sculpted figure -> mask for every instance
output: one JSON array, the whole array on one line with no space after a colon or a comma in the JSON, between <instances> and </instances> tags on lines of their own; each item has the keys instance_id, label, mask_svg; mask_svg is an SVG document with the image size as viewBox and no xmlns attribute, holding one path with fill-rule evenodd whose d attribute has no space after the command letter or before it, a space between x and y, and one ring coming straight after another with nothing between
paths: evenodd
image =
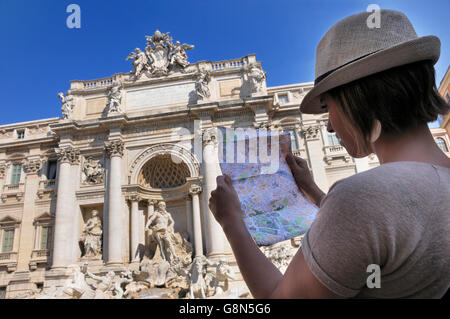
<instances>
[{"instance_id":1,"label":"sculpted figure","mask_svg":"<svg viewBox=\"0 0 450 319\"><path fill-rule=\"evenodd\" d=\"M147 46L145 50L148 56L152 60L150 61L152 76L162 76L168 74L168 69L170 62L170 53L173 46L171 37L169 37L169 32L164 34L157 30L156 30L153 36L146 36L147 42Z\"/></svg>"},{"instance_id":2,"label":"sculpted figure","mask_svg":"<svg viewBox=\"0 0 450 319\"><path fill-rule=\"evenodd\" d=\"M131 284L129 283L133 282L133 278L131 270L127 269L125 272L121 272L119 276L115 275L113 282L114 282L113 287L113 293L115 290L114 298L119 299L121 299L124 295L124 291L122 287L124 285Z\"/></svg>"},{"instance_id":3,"label":"sculpted figure","mask_svg":"<svg viewBox=\"0 0 450 319\"><path fill-rule=\"evenodd\" d=\"M83 230L83 235L82 239L84 240L85 256L88 257L99 257L101 254L101 242L102 230L101 221L98 215L98 211L94 209L92 212L92 216L86 223Z\"/></svg>"},{"instance_id":4,"label":"sculpted figure","mask_svg":"<svg viewBox=\"0 0 450 319\"><path fill-rule=\"evenodd\" d=\"M73 96L69 95L66 98L62 92L60 92L59 91L58 96L62 103L62 107L61 109L63 116L64 119L72 119L73 107L74 107L73 100Z\"/></svg>"},{"instance_id":5,"label":"sculpted figure","mask_svg":"<svg viewBox=\"0 0 450 319\"><path fill-rule=\"evenodd\" d=\"M113 113L122 113L123 111L121 107L122 91L123 87L121 82L115 82L109 92L108 95L109 100L108 101L108 114Z\"/></svg>"},{"instance_id":6,"label":"sculpted figure","mask_svg":"<svg viewBox=\"0 0 450 319\"><path fill-rule=\"evenodd\" d=\"M90 184L99 184L103 183L104 179L104 169L101 165L100 161L99 160L95 160L91 157L87 157L89 158L85 161L83 168L83 171L86 177L86 182Z\"/></svg>"},{"instance_id":7,"label":"sculpted figure","mask_svg":"<svg viewBox=\"0 0 450 319\"><path fill-rule=\"evenodd\" d=\"M195 88L198 100L202 100L207 99L210 97L210 91L208 85L211 79L210 74L210 72L205 70L201 69L197 76L197 79L195 84Z\"/></svg>"},{"instance_id":8,"label":"sculpted figure","mask_svg":"<svg viewBox=\"0 0 450 319\"><path fill-rule=\"evenodd\" d=\"M110 299L113 295L112 296L112 292L114 289L114 279L115 275L114 271L110 271L104 276L97 276L93 274L89 271L87 269L86 273L89 277L93 279L97 282L96 287L94 298L95 299Z\"/></svg>"},{"instance_id":9,"label":"sculpted figure","mask_svg":"<svg viewBox=\"0 0 450 319\"><path fill-rule=\"evenodd\" d=\"M247 71L245 76L250 83L252 90L253 93L261 91L263 86L264 81L266 78L266 73L261 70L256 64L252 63L247 67Z\"/></svg>"},{"instance_id":10,"label":"sculpted figure","mask_svg":"<svg viewBox=\"0 0 450 319\"><path fill-rule=\"evenodd\" d=\"M148 60L147 55L142 51L138 48L137 49L136 47L135 52L131 52L129 56L125 59L128 60L134 60L132 63L133 67L133 71L132 72L134 75L134 79L136 80L140 78L142 72L146 70L149 67L147 66Z\"/></svg>"},{"instance_id":11,"label":"sculpted figure","mask_svg":"<svg viewBox=\"0 0 450 319\"><path fill-rule=\"evenodd\" d=\"M189 289L190 293L190 299L195 299L195 297L199 297L205 299L206 295L207 285L204 276L204 267L206 260L206 256L197 256L194 260L191 266L190 273L190 285Z\"/></svg>"},{"instance_id":12,"label":"sculpted figure","mask_svg":"<svg viewBox=\"0 0 450 319\"><path fill-rule=\"evenodd\" d=\"M175 45L173 45L173 49L171 59L171 61L170 61L172 65L178 65L182 68L182 72L184 69L189 63L187 60L186 50L191 50L195 47L192 45L185 44L181 45L179 41L176 41Z\"/></svg>"},{"instance_id":13,"label":"sculpted figure","mask_svg":"<svg viewBox=\"0 0 450 319\"><path fill-rule=\"evenodd\" d=\"M63 291L63 293L71 299L86 299L90 297L93 291L92 290L87 283L85 279L85 274L87 263L84 263L81 269L78 265L71 265L67 267L71 270L72 277L69 282Z\"/></svg>"},{"instance_id":14,"label":"sculpted figure","mask_svg":"<svg viewBox=\"0 0 450 319\"><path fill-rule=\"evenodd\" d=\"M149 219L146 225L146 229L148 229L150 238L156 240L157 243L160 250L161 258L166 261L170 262L172 258L173 259L179 258L178 257L175 252L173 242L177 242L174 233L174 222L170 214L166 209L166 205L164 201L158 202L158 208ZM168 254L170 252L171 256L170 258Z\"/></svg>"},{"instance_id":15,"label":"sculpted figure","mask_svg":"<svg viewBox=\"0 0 450 319\"><path fill-rule=\"evenodd\" d=\"M227 263L226 259L222 258L217 262L213 262L207 259L206 258L206 263L210 266L216 267L215 269L215 273L207 279L207 285L213 288L213 295L218 295L222 294L227 291L229 286L228 283L229 279L235 280L236 278L234 277L232 268Z\"/></svg>"}]
</instances>

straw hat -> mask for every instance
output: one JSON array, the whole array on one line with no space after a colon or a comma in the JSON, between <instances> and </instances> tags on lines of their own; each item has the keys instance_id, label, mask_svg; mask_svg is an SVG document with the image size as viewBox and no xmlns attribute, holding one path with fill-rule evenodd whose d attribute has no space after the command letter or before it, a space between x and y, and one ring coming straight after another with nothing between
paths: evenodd
<instances>
[{"instance_id":1,"label":"straw hat","mask_svg":"<svg viewBox=\"0 0 450 319\"><path fill-rule=\"evenodd\" d=\"M313 89L306 94L300 106L300 111L304 113L315 114L328 112L320 104L320 95L329 90L352 81L395 67L424 60L432 60L434 65L440 57L440 39L435 36L418 37L412 25L406 16L401 12L389 10L380 10L380 28L370 28L368 22L373 12L364 12L347 17L332 26L318 44L316 52L315 84Z\"/></svg>"}]
</instances>

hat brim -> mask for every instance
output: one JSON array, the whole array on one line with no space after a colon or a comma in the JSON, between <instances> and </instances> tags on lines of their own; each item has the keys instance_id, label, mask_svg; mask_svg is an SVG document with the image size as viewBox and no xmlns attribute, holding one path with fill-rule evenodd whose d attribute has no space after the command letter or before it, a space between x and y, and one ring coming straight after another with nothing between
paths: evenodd
<instances>
[{"instance_id":1,"label":"hat brim","mask_svg":"<svg viewBox=\"0 0 450 319\"><path fill-rule=\"evenodd\" d=\"M374 74L399 66L425 60L431 60L434 64L438 61L440 54L440 48L441 44L439 38L435 36L426 36L405 42L389 48L379 51L348 64L328 75L310 90L303 99L300 105L300 112L308 114L319 114L328 112L320 102L320 95L332 89L370 75Z\"/></svg>"}]
</instances>

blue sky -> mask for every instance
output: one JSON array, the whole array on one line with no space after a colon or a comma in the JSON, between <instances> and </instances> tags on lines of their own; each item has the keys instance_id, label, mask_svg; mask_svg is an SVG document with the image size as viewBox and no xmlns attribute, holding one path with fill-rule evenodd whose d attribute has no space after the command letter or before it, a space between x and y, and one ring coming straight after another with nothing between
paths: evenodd
<instances>
[{"instance_id":1,"label":"blue sky","mask_svg":"<svg viewBox=\"0 0 450 319\"><path fill-rule=\"evenodd\" d=\"M135 47L145 48L145 35L152 35L156 28L163 32L170 32L174 40L195 45L195 49L187 52L190 63L205 60L215 61L237 58L254 53L267 73L267 85L272 86L314 81L315 48L322 36L335 22L348 15L363 11L373 2L382 8L395 9L405 12L412 22L419 36L434 34L441 38L442 46L441 57L436 66L438 85L450 63L448 21L450 1L446 0L417 1L413 0L380 1L344 0L318 0L314 1L290 0L209 0L159 1L151 0L128 1L104 0L0 0L0 108L0 125L61 116L60 105L56 92L66 92L70 86L70 80L86 80L110 76L116 73L131 71L131 63L124 60ZM66 25L66 8L71 2L81 6L81 29L69 29Z\"/></svg>"}]
</instances>

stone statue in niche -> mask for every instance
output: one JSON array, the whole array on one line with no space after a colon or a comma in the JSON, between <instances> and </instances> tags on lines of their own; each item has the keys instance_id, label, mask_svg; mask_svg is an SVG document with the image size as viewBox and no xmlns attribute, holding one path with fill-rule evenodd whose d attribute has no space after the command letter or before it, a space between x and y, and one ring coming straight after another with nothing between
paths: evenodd
<instances>
[{"instance_id":1,"label":"stone statue in niche","mask_svg":"<svg viewBox=\"0 0 450 319\"><path fill-rule=\"evenodd\" d=\"M84 183L93 184L102 184L104 181L104 174L105 170L102 166L100 162L100 160L95 160L91 157L88 157L85 162L84 160L83 171L83 181Z\"/></svg>"},{"instance_id":2,"label":"stone statue in niche","mask_svg":"<svg viewBox=\"0 0 450 319\"><path fill-rule=\"evenodd\" d=\"M84 257L93 258L97 258L101 257L102 249L102 245L101 247L102 241L101 239L102 235L102 226L101 221L98 215L98 210L94 209L92 212L92 216L88 220L84 226L82 235L81 240L84 244L84 248L85 252Z\"/></svg>"},{"instance_id":3,"label":"stone statue in niche","mask_svg":"<svg viewBox=\"0 0 450 319\"><path fill-rule=\"evenodd\" d=\"M158 208L149 219L146 225L146 229L148 229L151 240L155 240L157 242L160 252L162 260L170 262L170 261L178 258L174 248L174 243L178 243L174 233L174 222L170 214L166 209L166 205L164 201L158 202Z\"/></svg>"},{"instance_id":4,"label":"stone statue in niche","mask_svg":"<svg viewBox=\"0 0 450 319\"><path fill-rule=\"evenodd\" d=\"M61 110L63 115L63 119L72 119L73 109L74 105L73 98L72 94L65 97L63 93L59 91L58 96L62 103L62 106Z\"/></svg>"},{"instance_id":5,"label":"stone statue in niche","mask_svg":"<svg viewBox=\"0 0 450 319\"><path fill-rule=\"evenodd\" d=\"M131 52L129 56L125 59L128 60L135 60L132 62L133 70L131 73L134 75L134 80L138 80L140 77L143 71L147 71L148 69L148 58L145 52L141 51L138 47L137 49L136 47L135 52Z\"/></svg>"},{"instance_id":6,"label":"stone statue in niche","mask_svg":"<svg viewBox=\"0 0 450 319\"><path fill-rule=\"evenodd\" d=\"M264 82L266 78L266 74L265 72L261 70L261 68L254 63L252 63L245 68L244 79L250 83L250 88L251 86L252 93L258 93L262 91Z\"/></svg>"},{"instance_id":7,"label":"stone statue in niche","mask_svg":"<svg viewBox=\"0 0 450 319\"><path fill-rule=\"evenodd\" d=\"M199 73L198 72L196 81L195 85L195 88L198 100L205 100L209 98L211 94L208 85L211 79L210 74L210 72L203 69L201 69Z\"/></svg>"},{"instance_id":8,"label":"stone statue in niche","mask_svg":"<svg viewBox=\"0 0 450 319\"><path fill-rule=\"evenodd\" d=\"M123 87L122 83L120 81L118 82L114 82L113 85L108 93L108 105L107 103L108 111L108 115L114 113L123 113L121 106L122 95Z\"/></svg>"}]
</instances>

